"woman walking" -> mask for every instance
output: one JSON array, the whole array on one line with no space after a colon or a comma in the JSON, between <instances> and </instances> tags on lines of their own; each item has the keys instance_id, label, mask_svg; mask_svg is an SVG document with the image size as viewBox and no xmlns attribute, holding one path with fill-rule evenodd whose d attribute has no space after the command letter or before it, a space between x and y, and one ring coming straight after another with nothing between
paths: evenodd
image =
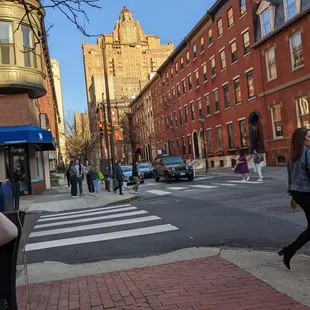
<instances>
[{"instance_id":1,"label":"woman walking","mask_svg":"<svg viewBox=\"0 0 310 310\"><path fill-rule=\"evenodd\" d=\"M73 198L78 198L77 193L77 182L78 182L77 178L78 172L75 165L73 161L71 161L70 164L69 172L70 174L71 192L72 199Z\"/></svg>"},{"instance_id":2,"label":"woman walking","mask_svg":"<svg viewBox=\"0 0 310 310\"><path fill-rule=\"evenodd\" d=\"M95 166L91 173L91 176L93 184L94 190L95 188L96 195L95 195L97 198L100 197L100 193L99 180L99 175L98 177L99 169L96 167Z\"/></svg>"},{"instance_id":3,"label":"woman walking","mask_svg":"<svg viewBox=\"0 0 310 310\"><path fill-rule=\"evenodd\" d=\"M243 177L242 182L249 181L250 178L249 173L249 172L246 155L245 154L243 150L240 150L239 153L239 157L237 160L237 164L234 170L234 173L237 174L241 174Z\"/></svg>"},{"instance_id":4,"label":"woman walking","mask_svg":"<svg viewBox=\"0 0 310 310\"><path fill-rule=\"evenodd\" d=\"M85 169L86 177L88 188L90 194L94 194L95 193L95 189L93 183L92 174L93 170L90 164L90 161L88 160L86 160L85 165Z\"/></svg>"},{"instance_id":5,"label":"woman walking","mask_svg":"<svg viewBox=\"0 0 310 310\"><path fill-rule=\"evenodd\" d=\"M288 192L292 197L290 206L294 209L299 205L304 211L307 221L307 229L299 235L295 241L281 250L278 254L283 257L283 264L290 270L290 261L297 251L307 243L310 239L310 149L310 130L306 128L297 128L294 132L291 139L291 157L287 167L288 173Z\"/></svg>"}]
</instances>

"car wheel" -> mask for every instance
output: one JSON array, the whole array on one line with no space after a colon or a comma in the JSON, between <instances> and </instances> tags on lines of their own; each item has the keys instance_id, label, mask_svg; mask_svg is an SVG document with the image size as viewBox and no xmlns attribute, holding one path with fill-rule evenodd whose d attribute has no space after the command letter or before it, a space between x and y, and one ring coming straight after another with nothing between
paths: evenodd
<instances>
[{"instance_id":1,"label":"car wheel","mask_svg":"<svg viewBox=\"0 0 310 310\"><path fill-rule=\"evenodd\" d=\"M165 179L166 183L171 183L171 175L170 177L169 173L166 172L165 175Z\"/></svg>"},{"instance_id":2,"label":"car wheel","mask_svg":"<svg viewBox=\"0 0 310 310\"><path fill-rule=\"evenodd\" d=\"M191 181L195 180L194 179L194 177L195 176L192 175L188 176L188 180Z\"/></svg>"},{"instance_id":3,"label":"car wheel","mask_svg":"<svg viewBox=\"0 0 310 310\"><path fill-rule=\"evenodd\" d=\"M158 177L156 173L154 173L154 178L156 182L159 182L160 178L159 175Z\"/></svg>"}]
</instances>

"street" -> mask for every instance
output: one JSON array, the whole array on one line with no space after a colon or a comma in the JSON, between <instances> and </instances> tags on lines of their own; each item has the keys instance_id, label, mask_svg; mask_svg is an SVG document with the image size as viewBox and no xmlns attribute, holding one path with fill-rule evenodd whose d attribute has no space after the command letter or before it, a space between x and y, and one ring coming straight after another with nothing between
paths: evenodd
<instances>
[{"instance_id":1,"label":"street","mask_svg":"<svg viewBox=\"0 0 310 310\"><path fill-rule=\"evenodd\" d=\"M31 213L27 215L25 223L26 250L28 263L51 261L76 264L123 258L144 257L161 254L192 247L223 247L248 248L275 251L293 240L305 228L305 220L302 213L299 209L293 212L288 206L289 199L286 193L286 182L270 178L261 183L257 182L257 178L253 178L248 182L244 183L234 176L213 177L198 177L192 182L180 181L167 184L163 182L156 183L150 178L140 188L141 192L136 201L103 207L57 213Z\"/></svg>"}]
</instances>

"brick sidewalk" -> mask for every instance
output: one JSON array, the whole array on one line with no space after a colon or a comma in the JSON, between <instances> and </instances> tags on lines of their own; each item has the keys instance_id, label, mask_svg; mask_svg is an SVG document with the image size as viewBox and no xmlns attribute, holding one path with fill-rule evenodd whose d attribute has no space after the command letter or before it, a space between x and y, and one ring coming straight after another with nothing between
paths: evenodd
<instances>
[{"instance_id":1,"label":"brick sidewalk","mask_svg":"<svg viewBox=\"0 0 310 310\"><path fill-rule=\"evenodd\" d=\"M134 270L94 275L90 276L31 285L29 291L31 302L31 310L71 310L76 309L87 310L91 309L96 310L102 309L119 310L123 309L140 310L147 309L174 310L194 310L223 309L227 310L256 309L274 310L279 309L310 309L300 304L227 261L217 256L207 258ZM26 292L25 287L18 287L19 310L26 310Z\"/></svg>"}]
</instances>

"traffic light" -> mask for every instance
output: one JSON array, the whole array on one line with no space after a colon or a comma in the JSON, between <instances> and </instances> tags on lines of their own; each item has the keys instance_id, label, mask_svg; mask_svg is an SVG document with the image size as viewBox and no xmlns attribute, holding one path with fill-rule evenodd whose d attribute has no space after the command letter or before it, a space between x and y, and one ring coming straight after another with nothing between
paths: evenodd
<instances>
[{"instance_id":1,"label":"traffic light","mask_svg":"<svg viewBox=\"0 0 310 310\"><path fill-rule=\"evenodd\" d=\"M110 135L111 135L111 129L112 131L111 127L111 123L107 122L106 125L107 134Z\"/></svg>"},{"instance_id":2,"label":"traffic light","mask_svg":"<svg viewBox=\"0 0 310 310\"><path fill-rule=\"evenodd\" d=\"M104 132L104 126L102 122L99 122L97 126L98 134L101 136L103 136Z\"/></svg>"}]
</instances>

